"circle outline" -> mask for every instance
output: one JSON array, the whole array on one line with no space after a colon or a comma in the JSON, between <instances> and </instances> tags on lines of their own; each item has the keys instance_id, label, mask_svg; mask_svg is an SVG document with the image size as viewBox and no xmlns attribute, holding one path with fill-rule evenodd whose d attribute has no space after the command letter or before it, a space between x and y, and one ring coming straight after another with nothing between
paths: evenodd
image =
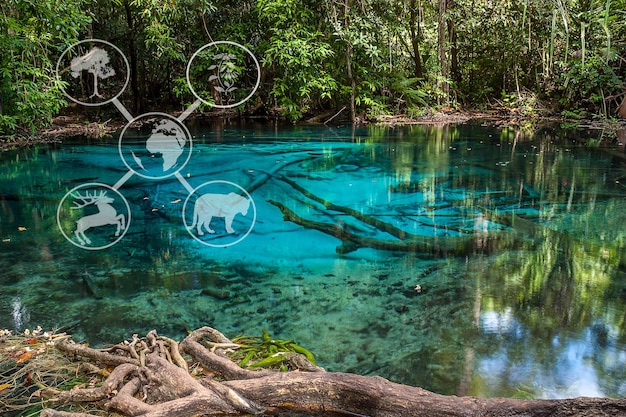
<instances>
[{"instance_id":1,"label":"circle outline","mask_svg":"<svg viewBox=\"0 0 626 417\"><path fill-rule=\"evenodd\" d=\"M93 182L94 183L85 183L75 187L66 193L59 203L57 210L57 224L61 232L66 239L67 240L74 245L82 249L91 250L101 250L106 249L116 244L126 235L131 223L132 215L129 204L125 197L116 189L106 184ZM83 188L92 187L92 186L103 187L113 191L122 198L127 211L126 227L116 240L104 246L95 247L91 247L74 242L66 233L61 224L60 215L61 217L61 209L63 204L67 198L69 196L75 191Z\"/></svg>"},{"instance_id":2,"label":"circle outline","mask_svg":"<svg viewBox=\"0 0 626 417\"><path fill-rule=\"evenodd\" d=\"M95 38L91 38L74 43L64 50L57 62L55 70L56 77L60 82L61 78L59 72L59 68L62 60L69 50L83 43L90 43L99 42L109 46L116 50L121 55L126 66L126 79L123 87L115 96L105 101L98 103L88 103L80 101L69 94L61 84L59 87L66 97L78 104L90 107L96 107L108 104L115 100L124 92L128 85L130 78L130 66L127 58L123 52L115 45L107 41Z\"/></svg>"},{"instance_id":3,"label":"circle outline","mask_svg":"<svg viewBox=\"0 0 626 417\"><path fill-rule=\"evenodd\" d=\"M186 198L182 208L182 216L183 224L190 235L197 241L207 246L218 248L225 248L239 243L249 235L253 229L256 222L257 214L256 205L251 195L244 188L237 184L226 180L215 180L211 181L208 181L193 189ZM227 184L235 187L244 192L244 194L248 197L253 209L253 216L251 224L245 234L238 239L230 243L219 245L214 244L204 241L192 233L191 227L187 225L185 216L187 205L192 195L196 194L197 191L204 187L216 183Z\"/></svg>"},{"instance_id":4,"label":"circle outline","mask_svg":"<svg viewBox=\"0 0 626 417\"><path fill-rule=\"evenodd\" d=\"M191 157L193 145L193 138L186 125L175 117L166 113L160 112L149 112L137 116L127 123L120 134L118 142L118 150L121 160L128 169L135 174L143 178L150 179L165 179L174 176L182 170L188 163ZM161 176L149 176L139 172L130 166L127 162L122 151L122 142L124 138L124 135L129 126L134 123L139 119L146 116L163 116L172 120L180 126L181 126L188 139L189 145L189 151L186 160L175 170L168 174Z\"/></svg>"},{"instance_id":5,"label":"circle outline","mask_svg":"<svg viewBox=\"0 0 626 417\"><path fill-rule=\"evenodd\" d=\"M190 59L187 65L186 72L186 80L189 88L193 95L207 105L221 109L228 109L236 107L248 101L256 92L260 84L261 76L261 70L260 65L256 57L249 49L238 43L230 41L215 41L204 45L195 52ZM226 44L238 47L242 49L252 57L257 69L257 77L255 86L250 94L240 101L230 105L220 105L213 103L211 103L200 97L193 88L190 78L190 73L192 62L199 53L205 49L219 44Z\"/></svg>"}]
</instances>

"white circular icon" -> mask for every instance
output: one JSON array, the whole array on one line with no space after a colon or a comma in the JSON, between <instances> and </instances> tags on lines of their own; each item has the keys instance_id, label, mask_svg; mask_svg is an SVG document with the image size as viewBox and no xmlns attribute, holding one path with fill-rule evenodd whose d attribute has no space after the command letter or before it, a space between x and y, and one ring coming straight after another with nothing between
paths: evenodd
<instances>
[{"instance_id":1,"label":"white circular icon","mask_svg":"<svg viewBox=\"0 0 626 417\"><path fill-rule=\"evenodd\" d=\"M119 48L103 39L88 39L73 44L63 52L56 65L56 76L63 92L70 100L85 106L99 106L112 102L129 121L120 134L118 145L119 156L129 170L113 187L100 183L88 183L75 187L64 196L57 209L57 224L65 238L77 247L90 250L105 249L120 241L127 232L131 218L130 205L117 190L134 174L150 179L162 179L175 176L190 193L183 206L183 223L192 237L205 245L213 247L226 247L239 243L249 235L256 221L256 205L247 191L235 183L219 180L207 182L193 190L182 175L177 175L190 159L192 148L192 136L182 122L201 102L217 108L233 108L247 101L256 91L260 83L260 65L255 56L242 45L228 41L211 42L196 51L188 63L186 74L187 83L192 93L198 100L178 118L159 112L147 113L134 118L117 99L127 87L130 77L130 68L127 59ZM186 210L193 196L193 209Z\"/></svg>"},{"instance_id":2,"label":"white circular icon","mask_svg":"<svg viewBox=\"0 0 626 417\"><path fill-rule=\"evenodd\" d=\"M233 108L243 103L253 96L259 86L261 74L259 62L251 51L239 44L229 41L216 41L205 45L196 51L188 63L186 71L186 77L188 85L193 95L204 103L213 107L224 109Z\"/></svg>"},{"instance_id":3,"label":"white circular icon","mask_svg":"<svg viewBox=\"0 0 626 417\"><path fill-rule=\"evenodd\" d=\"M110 186L100 183L87 183L76 187L65 194L58 207L57 214L57 224L65 238L74 245L84 249L93 250L105 249L115 244L122 239L128 230L131 218L131 212L127 200L116 190Z\"/></svg>"},{"instance_id":4,"label":"white circular icon","mask_svg":"<svg viewBox=\"0 0 626 417\"><path fill-rule=\"evenodd\" d=\"M252 230L256 221L256 207L252 198L248 192L240 186L229 181L215 180L203 184L193 190L184 202L183 209L183 222L191 236L202 244L213 247L226 247L234 245L245 239Z\"/></svg>"},{"instance_id":5,"label":"white circular icon","mask_svg":"<svg viewBox=\"0 0 626 417\"><path fill-rule=\"evenodd\" d=\"M118 146L119 153L125 165L136 174L142 177L152 179L162 179L174 175L183 168L190 159L192 146L192 138L186 126L174 117L164 113L154 112L138 116L126 125L120 135Z\"/></svg>"},{"instance_id":6,"label":"white circular icon","mask_svg":"<svg viewBox=\"0 0 626 417\"><path fill-rule=\"evenodd\" d=\"M61 82L61 90L70 100L85 106L101 106L111 102L121 95L127 86L130 78L130 67L126 57L119 48L109 42L98 39L88 39L77 42L64 51L57 62L56 69L56 76Z\"/></svg>"}]
</instances>

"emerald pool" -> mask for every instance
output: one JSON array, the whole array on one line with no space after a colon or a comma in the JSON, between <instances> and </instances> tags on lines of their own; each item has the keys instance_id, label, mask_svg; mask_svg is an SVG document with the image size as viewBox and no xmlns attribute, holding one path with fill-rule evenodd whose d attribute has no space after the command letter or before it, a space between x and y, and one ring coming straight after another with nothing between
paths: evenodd
<instances>
[{"instance_id":1,"label":"emerald pool","mask_svg":"<svg viewBox=\"0 0 626 417\"><path fill-rule=\"evenodd\" d=\"M67 138L63 144L39 145L0 153L0 327L20 331L38 326L67 329L76 339L95 345L114 343L151 330L179 339L194 328L209 324L230 336L268 332L275 337L292 339L311 350L325 369L379 376L446 394L554 398L585 396L626 397L626 156L623 143L607 132L547 127L532 131L473 123L447 126L357 127L291 126L222 122L187 125L194 144L187 155L171 154L164 164L150 158L172 152L168 142L153 138L153 153L137 147L135 135L122 145L118 135L108 139ZM116 201L115 214L125 216L118 237L115 224L89 223L85 234L92 243L82 245L74 232L87 208L80 205L98 196ZM213 218L198 231L193 208L200 194L241 196L249 206L232 214L232 233L227 232L228 215L212 207Z\"/></svg>"}]
</instances>

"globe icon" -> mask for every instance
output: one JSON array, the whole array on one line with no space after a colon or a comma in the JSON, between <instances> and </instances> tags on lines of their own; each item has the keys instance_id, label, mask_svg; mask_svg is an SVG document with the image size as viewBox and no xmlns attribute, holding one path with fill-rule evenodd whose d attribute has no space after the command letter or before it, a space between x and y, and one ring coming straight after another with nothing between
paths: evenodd
<instances>
[{"instance_id":1,"label":"globe icon","mask_svg":"<svg viewBox=\"0 0 626 417\"><path fill-rule=\"evenodd\" d=\"M151 155L156 156L160 155L162 159L162 171L165 173L176 166L179 158L183 153L187 141L185 133L180 126L171 120L164 119L157 123L146 142L146 149Z\"/></svg>"},{"instance_id":2,"label":"globe icon","mask_svg":"<svg viewBox=\"0 0 626 417\"><path fill-rule=\"evenodd\" d=\"M136 118L125 127L120 137L119 150L125 164L135 173L143 177L156 179L169 177L177 173L187 162L190 156L192 141L191 136L183 124L171 116L160 113L148 113Z\"/></svg>"}]
</instances>

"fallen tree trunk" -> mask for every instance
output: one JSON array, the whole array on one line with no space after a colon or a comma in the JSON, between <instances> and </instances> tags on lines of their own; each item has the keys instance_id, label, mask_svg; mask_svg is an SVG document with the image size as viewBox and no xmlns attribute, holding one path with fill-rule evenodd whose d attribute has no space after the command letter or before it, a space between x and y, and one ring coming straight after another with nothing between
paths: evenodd
<instances>
[{"instance_id":1,"label":"fallen tree trunk","mask_svg":"<svg viewBox=\"0 0 626 417\"><path fill-rule=\"evenodd\" d=\"M531 400L445 396L414 387L394 383L380 377L323 371L306 360L303 355L285 355L286 360L298 357L296 363L309 364L301 368L297 365L290 365L291 371L283 372L243 369L225 356L225 351L243 346L231 341L215 329L205 327L195 331L180 343L180 350L189 362L184 365L172 359L171 350L177 343L152 332L144 339L131 342L143 351L138 365L129 348L130 343L120 344L106 351L107 355L102 355L103 351L83 346L79 348L66 340L57 343L57 348L72 355L85 357L97 362L111 363L111 355L134 359L129 361L112 361L119 363L100 386L57 392L52 402L58 404L86 402L97 405L103 410L115 410L131 417L166 417L280 415L286 413L300 413L308 416L415 417L428 416L449 417L472 416L522 416L585 417L626 415L626 399L579 398L558 400ZM48 408L41 412L41 417L92 417L96 415L86 412L76 413Z\"/></svg>"},{"instance_id":2,"label":"fallen tree trunk","mask_svg":"<svg viewBox=\"0 0 626 417\"><path fill-rule=\"evenodd\" d=\"M619 400L592 398L579 398L559 400L525 400L502 398L485 398L446 396L433 393L419 388L393 383L383 378L341 373L304 373L292 374L276 373L257 380L233 381L223 383L245 397L267 407L266 413L279 414L286 411L303 413L308 415L323 416L335 415L339 416L414 417L506 416L613 416L626 415L626 400Z\"/></svg>"},{"instance_id":3,"label":"fallen tree trunk","mask_svg":"<svg viewBox=\"0 0 626 417\"><path fill-rule=\"evenodd\" d=\"M505 247L510 249L516 245L520 246L522 242L513 238L510 233L498 231L481 234L451 237L445 236L416 236L402 240L392 241L366 237L351 232L348 227L342 224L330 224L302 218L283 204L270 199L269 203L279 208L285 221L289 221L309 229L313 229L337 238L343 243L335 249L338 254L345 254L361 248L371 248L383 250L431 254L437 256L464 256L476 253L488 253L494 250L501 250Z\"/></svg>"},{"instance_id":4,"label":"fallen tree trunk","mask_svg":"<svg viewBox=\"0 0 626 417\"><path fill-rule=\"evenodd\" d=\"M278 179L288 184L293 188L312 200L322 204L326 209L341 212L349 215L360 221L375 227L380 230L389 234L401 240L418 238L418 236L407 232L388 223L379 220L374 217L363 215L360 211L346 207L337 205L319 197L299 185L294 181L291 180L284 176L277 176Z\"/></svg>"}]
</instances>

